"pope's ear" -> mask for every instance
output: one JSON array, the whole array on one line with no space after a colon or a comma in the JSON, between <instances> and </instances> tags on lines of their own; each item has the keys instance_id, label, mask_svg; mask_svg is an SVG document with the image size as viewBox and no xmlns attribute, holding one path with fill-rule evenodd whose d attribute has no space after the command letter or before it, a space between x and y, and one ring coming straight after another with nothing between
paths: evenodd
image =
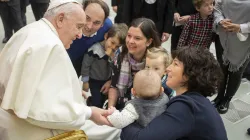
<instances>
[{"instance_id":1,"label":"pope's ear","mask_svg":"<svg viewBox=\"0 0 250 140\"><path fill-rule=\"evenodd\" d=\"M57 17L56 15L55 21L56 19L56 24L58 28L62 28L63 27L63 23L65 19L65 14L64 13L60 13Z\"/></svg>"}]
</instances>

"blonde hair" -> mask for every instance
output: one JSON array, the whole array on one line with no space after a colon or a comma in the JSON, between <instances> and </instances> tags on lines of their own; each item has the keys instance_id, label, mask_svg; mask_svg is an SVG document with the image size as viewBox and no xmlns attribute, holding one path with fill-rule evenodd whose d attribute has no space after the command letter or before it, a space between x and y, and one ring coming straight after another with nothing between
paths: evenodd
<instances>
[{"instance_id":1,"label":"blonde hair","mask_svg":"<svg viewBox=\"0 0 250 140\"><path fill-rule=\"evenodd\" d=\"M193 5L198 8L200 8L202 4L203 4L205 0L193 0Z\"/></svg>"},{"instance_id":2,"label":"blonde hair","mask_svg":"<svg viewBox=\"0 0 250 140\"><path fill-rule=\"evenodd\" d=\"M172 63L172 59L167 50L162 47L156 48L154 47L147 50L146 58L147 57L151 59L155 59L159 57L162 57L163 60L166 68Z\"/></svg>"},{"instance_id":3,"label":"blonde hair","mask_svg":"<svg viewBox=\"0 0 250 140\"><path fill-rule=\"evenodd\" d=\"M155 71L151 70L142 70L138 72L137 72L134 78L133 84L133 88L138 96L143 99L154 99L161 95L161 79L160 77Z\"/></svg>"}]
</instances>

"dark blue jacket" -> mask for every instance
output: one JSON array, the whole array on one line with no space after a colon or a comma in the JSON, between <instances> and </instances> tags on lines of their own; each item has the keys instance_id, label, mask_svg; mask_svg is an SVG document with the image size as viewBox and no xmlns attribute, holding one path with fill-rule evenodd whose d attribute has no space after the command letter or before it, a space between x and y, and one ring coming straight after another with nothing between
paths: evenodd
<instances>
[{"instance_id":1,"label":"dark blue jacket","mask_svg":"<svg viewBox=\"0 0 250 140\"><path fill-rule=\"evenodd\" d=\"M132 124L124 128L121 135L121 140L228 140L225 128L222 120L220 116L214 107L207 98L198 93L191 92L187 92L183 94L173 98L168 102L166 111L162 114L154 119L147 127L143 128L135 124Z\"/></svg>"},{"instance_id":2,"label":"dark blue jacket","mask_svg":"<svg viewBox=\"0 0 250 140\"><path fill-rule=\"evenodd\" d=\"M100 42L104 40L104 34L110 29L112 25L112 22L108 17L104 22L103 26L97 31L97 35L96 35L92 37L88 37L82 36L82 38L81 39L77 39L75 40L67 51L70 57L72 62L75 63L75 61L80 61L80 63L82 63L82 59L84 55L91 46L95 43Z\"/></svg>"}]
</instances>

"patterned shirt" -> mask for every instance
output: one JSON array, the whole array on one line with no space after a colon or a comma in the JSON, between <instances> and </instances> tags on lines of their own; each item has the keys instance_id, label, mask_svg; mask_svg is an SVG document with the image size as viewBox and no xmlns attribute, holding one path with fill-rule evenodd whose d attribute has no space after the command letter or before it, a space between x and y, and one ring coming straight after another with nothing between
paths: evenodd
<instances>
[{"instance_id":1,"label":"patterned shirt","mask_svg":"<svg viewBox=\"0 0 250 140\"><path fill-rule=\"evenodd\" d=\"M213 18L214 20L213 14L207 17L209 18L205 19L202 19L199 12L196 14L192 15L190 19L185 25L180 37L178 44L178 47L188 46L192 47L191 46L199 47L200 46L204 47L209 48L212 42L212 36Z\"/></svg>"}]
</instances>

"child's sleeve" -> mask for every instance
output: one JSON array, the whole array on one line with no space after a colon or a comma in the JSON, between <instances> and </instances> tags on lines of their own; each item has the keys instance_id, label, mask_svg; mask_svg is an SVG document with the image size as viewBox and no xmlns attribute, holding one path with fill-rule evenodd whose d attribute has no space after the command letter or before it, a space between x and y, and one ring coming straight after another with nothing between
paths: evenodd
<instances>
[{"instance_id":1,"label":"child's sleeve","mask_svg":"<svg viewBox=\"0 0 250 140\"><path fill-rule=\"evenodd\" d=\"M87 52L84 56L82 64L81 73L83 83L84 82L88 82L89 81L89 77L90 67L94 60L94 57L92 56L88 53Z\"/></svg>"},{"instance_id":2,"label":"child's sleeve","mask_svg":"<svg viewBox=\"0 0 250 140\"><path fill-rule=\"evenodd\" d=\"M115 127L119 129L121 129L127 126L132 123L139 118L139 116L136 111L133 105L129 103L130 104L127 104L121 112L117 110L111 115L110 115L107 117L110 123Z\"/></svg>"},{"instance_id":3,"label":"child's sleeve","mask_svg":"<svg viewBox=\"0 0 250 140\"><path fill-rule=\"evenodd\" d=\"M184 26L184 27L180 36L180 38L178 42L177 48L185 46L189 43L187 43L188 41L188 40L191 30L191 24L192 20L190 19Z\"/></svg>"}]
</instances>

